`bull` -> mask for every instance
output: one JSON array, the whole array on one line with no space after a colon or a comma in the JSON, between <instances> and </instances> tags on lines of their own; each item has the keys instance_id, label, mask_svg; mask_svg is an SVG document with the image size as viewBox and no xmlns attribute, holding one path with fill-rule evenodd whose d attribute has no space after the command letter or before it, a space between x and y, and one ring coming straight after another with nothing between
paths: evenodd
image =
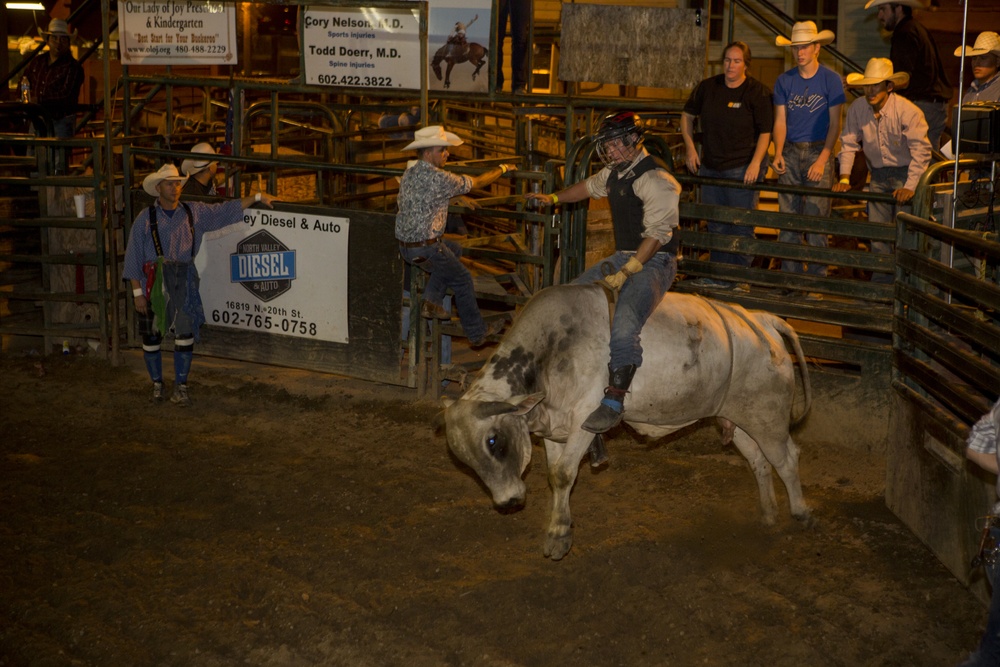
<instances>
[{"instance_id":1,"label":"bull","mask_svg":"<svg viewBox=\"0 0 1000 667\"><path fill-rule=\"evenodd\" d=\"M532 457L531 433L543 438L553 502L543 553L555 561L570 552L573 536L569 498L581 464L595 436L580 429L588 413L602 396L609 357L609 304L600 285L558 285L539 292L528 302L496 350L461 398L445 402L444 421L448 444L455 456L475 471L487 487L497 509L518 509L525 504L526 487L522 477ZM772 466L785 486L792 516L807 524L811 514L803 498L798 466L798 450L789 429L808 413L812 397L805 360L797 334L778 316L692 295L668 293L642 329L644 361L636 373L623 419L642 436L662 437L704 418L719 416L725 439L729 438L748 462L757 482L763 523L774 524L778 508L771 475ZM801 371L804 400L802 412L792 421L796 360ZM791 343L796 359L789 354L784 341Z\"/></svg>"}]
</instances>

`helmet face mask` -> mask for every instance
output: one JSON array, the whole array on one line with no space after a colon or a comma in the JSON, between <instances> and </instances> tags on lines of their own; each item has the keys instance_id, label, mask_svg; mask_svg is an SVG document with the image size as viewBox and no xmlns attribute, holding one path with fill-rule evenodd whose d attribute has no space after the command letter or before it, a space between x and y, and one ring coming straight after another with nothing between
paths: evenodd
<instances>
[{"instance_id":1,"label":"helmet face mask","mask_svg":"<svg viewBox=\"0 0 1000 667\"><path fill-rule=\"evenodd\" d=\"M643 131L638 115L632 112L622 112L607 116L603 121L595 137L597 152L602 161L608 168L620 170L628 166L641 151Z\"/></svg>"}]
</instances>

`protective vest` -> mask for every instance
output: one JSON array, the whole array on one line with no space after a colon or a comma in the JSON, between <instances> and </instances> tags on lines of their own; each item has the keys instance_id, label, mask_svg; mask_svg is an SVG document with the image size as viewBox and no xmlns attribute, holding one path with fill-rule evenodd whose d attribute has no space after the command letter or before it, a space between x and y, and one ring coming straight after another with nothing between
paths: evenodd
<instances>
[{"instance_id":1,"label":"protective vest","mask_svg":"<svg viewBox=\"0 0 1000 667\"><path fill-rule=\"evenodd\" d=\"M644 203L634 192L633 185L636 180L648 171L658 168L670 172L664 162L649 154L625 175L613 170L606 184L611 209L616 251L636 251L642 242ZM679 246L679 228L674 228L670 241L657 252L676 254Z\"/></svg>"}]
</instances>

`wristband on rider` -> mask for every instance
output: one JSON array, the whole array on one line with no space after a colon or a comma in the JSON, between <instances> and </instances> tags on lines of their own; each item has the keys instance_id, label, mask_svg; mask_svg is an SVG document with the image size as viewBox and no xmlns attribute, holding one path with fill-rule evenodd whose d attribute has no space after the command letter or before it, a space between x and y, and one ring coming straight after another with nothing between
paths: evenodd
<instances>
[{"instance_id":1,"label":"wristband on rider","mask_svg":"<svg viewBox=\"0 0 1000 667\"><path fill-rule=\"evenodd\" d=\"M850 184L850 181L849 176L842 176L839 181L840 184Z\"/></svg>"},{"instance_id":2,"label":"wristband on rider","mask_svg":"<svg viewBox=\"0 0 1000 667\"><path fill-rule=\"evenodd\" d=\"M144 296L144 292L142 288L135 288L134 287L133 292L134 297L139 297Z\"/></svg>"},{"instance_id":3,"label":"wristband on rider","mask_svg":"<svg viewBox=\"0 0 1000 667\"><path fill-rule=\"evenodd\" d=\"M552 199L552 204L555 205L559 203L559 201L558 196L554 193L550 195Z\"/></svg>"},{"instance_id":4,"label":"wristband on rider","mask_svg":"<svg viewBox=\"0 0 1000 667\"><path fill-rule=\"evenodd\" d=\"M506 165L504 164L500 164L502 165L499 165L501 172L501 176L506 175L506 174L508 170Z\"/></svg>"}]
</instances>

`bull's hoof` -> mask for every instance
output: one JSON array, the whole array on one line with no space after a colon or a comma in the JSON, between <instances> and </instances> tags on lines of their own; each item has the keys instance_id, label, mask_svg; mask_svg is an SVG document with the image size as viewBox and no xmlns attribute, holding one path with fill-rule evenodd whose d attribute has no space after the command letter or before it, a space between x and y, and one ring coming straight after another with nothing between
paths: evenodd
<instances>
[{"instance_id":1,"label":"bull's hoof","mask_svg":"<svg viewBox=\"0 0 1000 667\"><path fill-rule=\"evenodd\" d=\"M572 544L572 530L565 534L559 535L554 535L550 534L547 539L543 552L545 556L554 560L560 560L570 551Z\"/></svg>"},{"instance_id":2,"label":"bull's hoof","mask_svg":"<svg viewBox=\"0 0 1000 667\"><path fill-rule=\"evenodd\" d=\"M808 529L816 528L817 524L816 520L809 511L804 513L793 514L793 517L803 528Z\"/></svg>"}]
</instances>

